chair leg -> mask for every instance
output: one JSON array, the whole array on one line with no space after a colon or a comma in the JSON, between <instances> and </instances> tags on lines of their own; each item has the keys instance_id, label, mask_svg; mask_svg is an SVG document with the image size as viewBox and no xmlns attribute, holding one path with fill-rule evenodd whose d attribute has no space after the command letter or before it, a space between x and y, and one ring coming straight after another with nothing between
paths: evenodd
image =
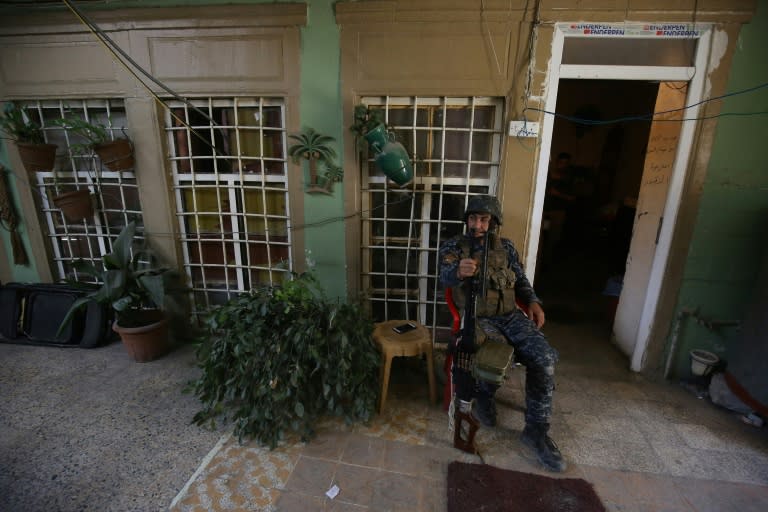
<instances>
[{"instance_id":1,"label":"chair leg","mask_svg":"<svg viewBox=\"0 0 768 512\"><path fill-rule=\"evenodd\" d=\"M381 394L380 399L379 414L382 414L386 400L389 381L390 378L391 362L392 359L390 355L385 352L382 352L381 379Z\"/></svg>"},{"instance_id":2,"label":"chair leg","mask_svg":"<svg viewBox=\"0 0 768 512\"><path fill-rule=\"evenodd\" d=\"M447 353L445 362L443 366L443 372L445 380L443 391L443 410L447 412L449 409L453 393L452 384L452 378L453 356Z\"/></svg>"},{"instance_id":3,"label":"chair leg","mask_svg":"<svg viewBox=\"0 0 768 512\"><path fill-rule=\"evenodd\" d=\"M427 360L428 381L429 385L429 396L430 404L436 403L436 394L435 379L434 368L433 355L431 345L431 341L425 352Z\"/></svg>"}]
</instances>

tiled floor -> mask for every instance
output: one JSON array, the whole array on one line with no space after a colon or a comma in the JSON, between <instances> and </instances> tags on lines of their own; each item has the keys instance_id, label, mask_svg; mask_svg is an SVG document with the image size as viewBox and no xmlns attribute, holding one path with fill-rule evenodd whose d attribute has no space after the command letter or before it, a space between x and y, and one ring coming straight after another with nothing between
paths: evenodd
<instances>
[{"instance_id":1,"label":"tiled floor","mask_svg":"<svg viewBox=\"0 0 768 512\"><path fill-rule=\"evenodd\" d=\"M480 463L482 459L454 450L445 414L437 404L428 405L424 364L416 359L397 359L385 412L367 425L348 426L331 420L323 424L312 443L286 442L274 451L247 443L241 445L224 430L210 432L189 424L198 407L192 396L180 394L185 382L195 375L193 352L188 347L150 364L131 363L119 343L93 350L0 345L0 512L72 511L198 511L445 511L446 467L451 460ZM627 370L627 361L606 340L605 328L596 322L574 322L573 317L553 309L545 331L560 352L552 433L570 464L565 477L581 477L592 483L609 511L768 511L768 430L745 425L734 415L697 398L674 382L654 384ZM516 441L522 427L522 369L517 369L498 394L499 427L479 431L477 440L484 462L503 468L543 473L536 464L522 457ZM336 484L339 494L333 500L324 494Z\"/></svg>"},{"instance_id":2,"label":"tiled floor","mask_svg":"<svg viewBox=\"0 0 768 512\"><path fill-rule=\"evenodd\" d=\"M594 324L560 326L553 322L548 330L562 354L552 433L571 465L562 476L583 478L592 483L609 511L768 511L768 439L765 431L742 424L734 414L716 408L675 384L652 384L625 369L626 361L610 346L599 346L597 337L584 331L597 328ZM277 510L285 512L314 510L353 511L442 511L446 509L446 469L449 461L482 462L509 469L546 474L535 462L524 459L516 441L523 425L521 410L524 369L517 369L498 394L500 425L494 429L480 429L477 440L483 460L452 448L452 433L447 430L447 417L437 405L427 405L423 368L416 359L400 360L393 376L395 383L384 414L369 424L348 428L337 422L328 422L309 445L289 441L274 451L229 439L174 503L173 511L232 510ZM335 485L340 491L333 500L324 494Z\"/></svg>"}]
</instances>

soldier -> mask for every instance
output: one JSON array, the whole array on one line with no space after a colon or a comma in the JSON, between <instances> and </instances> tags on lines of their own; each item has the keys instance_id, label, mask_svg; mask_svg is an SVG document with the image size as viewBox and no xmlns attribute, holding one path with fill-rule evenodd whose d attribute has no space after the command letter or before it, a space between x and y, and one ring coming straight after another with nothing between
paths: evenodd
<instances>
[{"instance_id":1,"label":"soldier","mask_svg":"<svg viewBox=\"0 0 768 512\"><path fill-rule=\"evenodd\" d=\"M477 323L481 333L490 337L499 337L515 348L515 359L526 367L526 398L525 427L520 438L525 450L539 460L546 469L556 472L565 471L566 464L554 441L548 435L554 385L554 366L558 359L557 351L550 346L540 329L544 325L545 317L541 303L524 272L517 251L510 240L498 236L494 229L502 223L501 207L495 196L471 196L464 217L467 229L466 235L459 235L441 244L439 251L440 279L443 286L452 288L458 306L464 309L467 298L466 285L475 281L475 289L484 288L486 296L477 296L474 305ZM457 398L463 400L476 400L471 414L484 426L493 427L497 423L494 395L499 386L485 381L478 381L454 358L453 380ZM528 306L528 317L516 306L515 297ZM476 283L480 275L485 276L485 283ZM487 261L487 269L481 269L483 261ZM489 250L486 258L484 243Z\"/></svg>"}]
</instances>

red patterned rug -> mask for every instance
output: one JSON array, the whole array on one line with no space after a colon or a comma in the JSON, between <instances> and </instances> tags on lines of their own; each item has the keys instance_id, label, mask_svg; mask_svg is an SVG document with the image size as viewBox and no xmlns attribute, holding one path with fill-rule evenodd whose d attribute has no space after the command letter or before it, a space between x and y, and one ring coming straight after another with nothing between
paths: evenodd
<instances>
[{"instance_id":1,"label":"red patterned rug","mask_svg":"<svg viewBox=\"0 0 768 512\"><path fill-rule=\"evenodd\" d=\"M555 478L503 469L488 465L451 462L448 467L448 512L484 511L489 512L578 512L605 512L605 508L590 483L582 479L572 478Z\"/></svg>"}]
</instances>

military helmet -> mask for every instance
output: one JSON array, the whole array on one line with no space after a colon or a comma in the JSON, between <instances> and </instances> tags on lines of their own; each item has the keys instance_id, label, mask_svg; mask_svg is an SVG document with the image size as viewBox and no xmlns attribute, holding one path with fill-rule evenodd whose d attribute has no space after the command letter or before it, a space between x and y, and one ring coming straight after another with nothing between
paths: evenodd
<instances>
[{"instance_id":1,"label":"military helmet","mask_svg":"<svg viewBox=\"0 0 768 512\"><path fill-rule=\"evenodd\" d=\"M470 197L464 216L465 223L471 213L486 213L490 214L498 226L502 224L501 205L496 197L488 195L478 195Z\"/></svg>"}]
</instances>

